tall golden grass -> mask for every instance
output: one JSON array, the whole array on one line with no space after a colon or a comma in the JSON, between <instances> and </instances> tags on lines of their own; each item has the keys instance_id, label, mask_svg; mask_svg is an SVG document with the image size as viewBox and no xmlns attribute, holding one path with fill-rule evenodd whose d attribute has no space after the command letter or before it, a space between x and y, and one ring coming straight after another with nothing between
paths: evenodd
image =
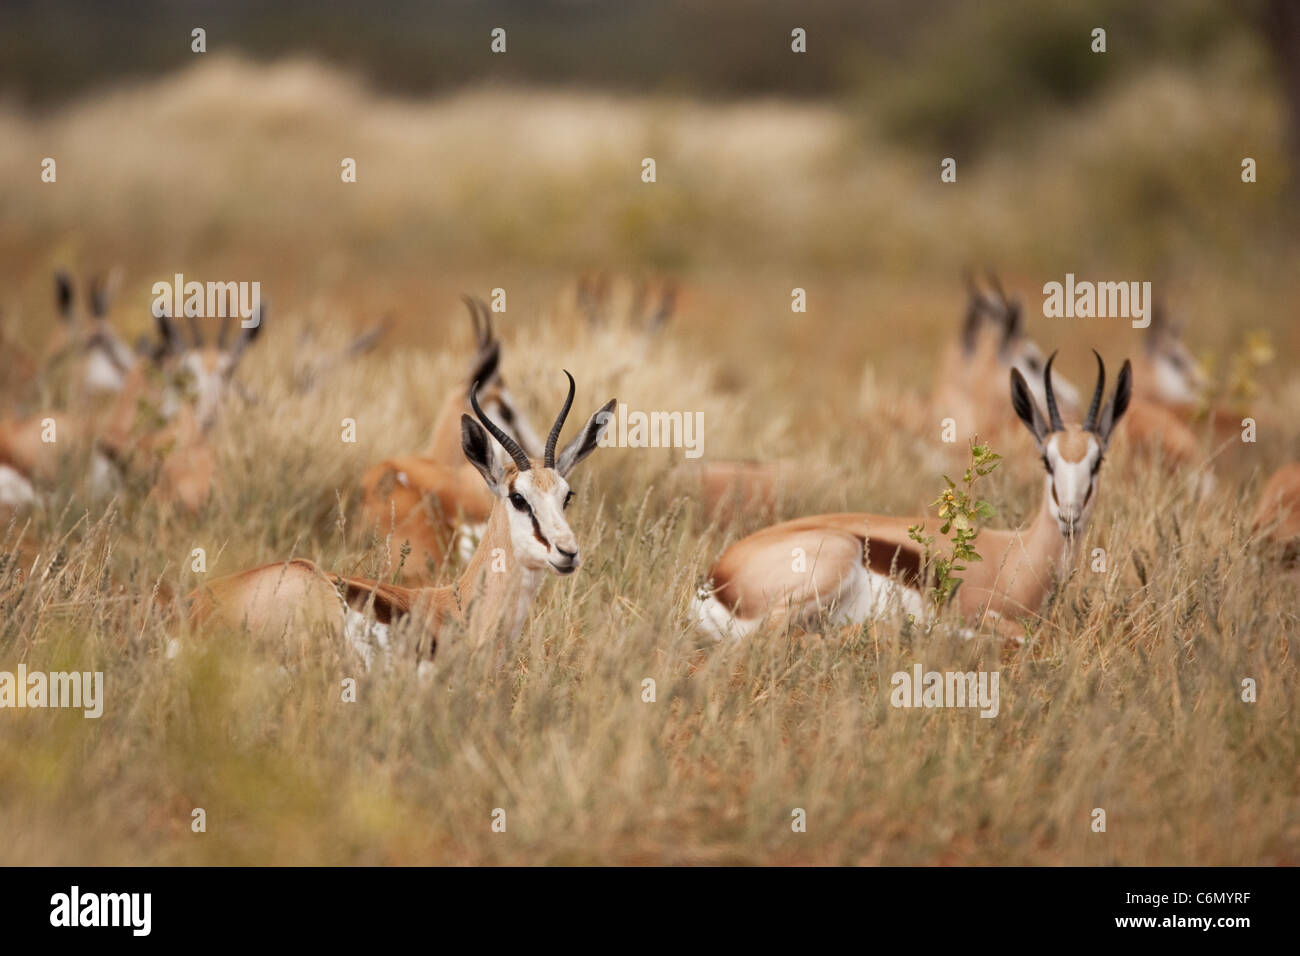
<instances>
[{"instance_id":1,"label":"tall golden grass","mask_svg":"<svg viewBox=\"0 0 1300 956\"><path fill-rule=\"evenodd\" d=\"M0 712L0 863L711 863L1250 864L1300 861L1296 582L1259 555L1244 524L1260 474L1300 452L1300 392L1285 361L1265 373L1275 429L1222 465L1219 492L1206 502L1160 473L1107 472L1084 549L1107 549L1107 574L1081 569L1055 590L1030 643L1019 649L871 626L819 636L764 631L738 648L716 647L690 630L686 604L715 554L757 521L710 525L673 470L681 451L600 449L579 474L572 516L586 559L577 576L548 581L508 669L498 673L492 652L457 641L440 646L431 684L402 667L366 675L347 649L311 635L289 648L235 633L188 634L169 599L197 585L190 551L204 547L210 576L300 554L338 571L381 573L383 550L350 523L358 475L371 461L424 446L437 398L463 374L472 341L455 293L506 287L505 374L534 421L548 422L573 371L581 414L614 395L634 408L705 412L705 456L801 459L808 477L783 492L781 516L838 509L917 513L941 486L934 436L901 434L874 413L925 388L961 312L960 265L997 262L1027 299L1031 335L1062 351L1061 370L1088 383L1094 343L1114 366L1141 342L1128 328L1036 319L1036 283L1067 272L1166 273L1195 345L1230 350L1247 328L1271 331L1282 355L1296 355L1294 254L1271 207L1281 183L1240 184L1240 140L1264 166L1278 156L1276 103L1185 75L1156 74L959 174L959 188L939 186L938 158L898 151L843 110L773 102L730 106L491 89L430 103L387 100L309 63L260 68L217 58L166 83L109 93L45 118L2 113L0 257L4 302L27 342L42 336L52 266L125 264L129 276L114 321L132 333L148 329L149 285L171 276L260 280L274 303L267 331L239 371L254 398L232 400L218 433L219 486L200 516L171 513L129 483L109 507L87 505L81 462L72 461L44 507L2 529L0 668L104 670L105 716L34 710ZM592 331L570 305L576 272L593 268L683 277L683 306L663 335L650 341L622 325ZM888 676L919 662L928 669L1001 670L1001 714L891 709ZM383 349L341 370L308 397L290 388L299 330L311 322L326 349L389 308L401 324ZM1033 457L1012 448L988 485L1001 522L1023 522L1036 506L1041 472ZM36 181L42 155L59 159L58 184ZM808 288L810 313L789 313L791 287ZM359 183L339 183L341 157L358 158ZM658 158L659 183L639 182L642 156ZM357 444L339 441L342 418L357 420ZM359 700L340 700L345 677L359 679ZM1241 702L1245 677L1259 682L1258 703ZM1094 807L1108 811L1107 833L1090 830ZM791 831L793 809L807 810L807 833ZM191 832L191 810L202 807L208 830ZM506 810L507 832L491 831L493 809Z\"/></svg>"}]
</instances>

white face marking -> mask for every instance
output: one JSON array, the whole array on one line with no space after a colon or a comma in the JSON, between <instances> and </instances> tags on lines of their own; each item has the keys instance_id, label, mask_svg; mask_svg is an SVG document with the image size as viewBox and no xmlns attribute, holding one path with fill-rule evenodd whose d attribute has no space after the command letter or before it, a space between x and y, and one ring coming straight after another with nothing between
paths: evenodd
<instances>
[{"instance_id":1,"label":"white face marking","mask_svg":"<svg viewBox=\"0 0 1300 956\"><path fill-rule=\"evenodd\" d=\"M567 523L564 508L570 489L568 483L554 470L546 471L552 485L546 490L539 489L534 472L529 470L516 474L513 493L506 488L506 503L515 558L523 568L532 571L550 570L560 574L568 574L576 570L580 562L576 537Z\"/></svg>"},{"instance_id":2,"label":"white face marking","mask_svg":"<svg viewBox=\"0 0 1300 956\"><path fill-rule=\"evenodd\" d=\"M1061 534L1069 539L1081 536L1095 501L1095 488L1098 478L1097 471L1101 458L1101 448L1094 436L1087 435L1087 450L1080 461L1070 462L1060 454L1060 433L1053 433L1048 439L1044 452L1044 458L1047 464L1047 489Z\"/></svg>"},{"instance_id":3,"label":"white face marking","mask_svg":"<svg viewBox=\"0 0 1300 956\"><path fill-rule=\"evenodd\" d=\"M116 393L121 391L125 384L125 374L101 348L94 348L87 359L84 369L83 384L87 391ZM129 368L131 362L122 367Z\"/></svg>"},{"instance_id":4,"label":"white face marking","mask_svg":"<svg viewBox=\"0 0 1300 956\"><path fill-rule=\"evenodd\" d=\"M1154 375L1156 392L1160 400L1172 404L1186 404L1198 401L1205 387L1205 375L1183 345L1177 342L1167 344L1154 360Z\"/></svg>"},{"instance_id":5,"label":"white face marking","mask_svg":"<svg viewBox=\"0 0 1300 956\"><path fill-rule=\"evenodd\" d=\"M201 425L206 426L215 421L232 366L230 355L221 353L212 361L206 361L207 356L202 352L190 350L181 358L180 369L186 381L186 397L194 402L195 416ZM170 405L173 409L177 403L174 399Z\"/></svg>"}]
</instances>

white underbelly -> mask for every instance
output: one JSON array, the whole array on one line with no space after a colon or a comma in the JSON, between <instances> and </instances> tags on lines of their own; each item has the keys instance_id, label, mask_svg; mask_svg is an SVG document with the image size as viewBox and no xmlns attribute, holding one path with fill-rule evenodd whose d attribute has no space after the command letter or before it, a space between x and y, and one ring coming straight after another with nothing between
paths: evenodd
<instances>
[{"instance_id":1,"label":"white underbelly","mask_svg":"<svg viewBox=\"0 0 1300 956\"><path fill-rule=\"evenodd\" d=\"M367 671L372 668L376 655L381 653L386 655L389 649L389 625L381 623L357 611L349 606L345 606L344 615L344 629L345 637L349 644L362 659Z\"/></svg>"},{"instance_id":2,"label":"white underbelly","mask_svg":"<svg viewBox=\"0 0 1300 956\"><path fill-rule=\"evenodd\" d=\"M836 625L857 624L872 620L878 620L900 613L905 617L910 615L920 619L924 616L924 603L918 591L901 583L897 578L879 574L863 566L857 566L842 582L836 601L829 609L831 622Z\"/></svg>"},{"instance_id":3,"label":"white underbelly","mask_svg":"<svg viewBox=\"0 0 1300 956\"><path fill-rule=\"evenodd\" d=\"M0 506L21 507L36 504L38 500L34 486L23 474L6 465L0 465Z\"/></svg>"}]
</instances>

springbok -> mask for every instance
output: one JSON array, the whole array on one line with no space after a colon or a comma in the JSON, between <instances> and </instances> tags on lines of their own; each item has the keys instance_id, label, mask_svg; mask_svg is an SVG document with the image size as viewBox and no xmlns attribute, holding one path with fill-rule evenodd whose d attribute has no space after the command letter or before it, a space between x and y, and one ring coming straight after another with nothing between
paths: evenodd
<instances>
[{"instance_id":1,"label":"springbok","mask_svg":"<svg viewBox=\"0 0 1300 956\"><path fill-rule=\"evenodd\" d=\"M644 279L629 284L627 296L618 295L608 274L601 273L593 277L585 274L579 277L575 291L577 307L592 328L608 325L612 317L619 316L627 326L641 329L647 336L658 334L676 311L678 297L677 284L669 278L656 284Z\"/></svg>"},{"instance_id":2,"label":"springbok","mask_svg":"<svg viewBox=\"0 0 1300 956\"><path fill-rule=\"evenodd\" d=\"M1153 416L1147 431L1163 433L1165 458L1181 465L1188 465L1202 458L1201 441L1207 431L1216 444L1239 436L1243 415L1228 407L1208 402L1212 383L1183 340L1184 321L1170 319L1163 301L1155 301L1152 305L1151 323L1144 335L1144 347L1134 365L1135 376L1134 417L1127 430L1137 434L1134 424L1139 416L1146 413L1145 406L1155 406L1169 414ZM1170 428L1167 423L1171 414L1182 427ZM1191 449L1193 454L1185 454L1184 449Z\"/></svg>"},{"instance_id":3,"label":"springbok","mask_svg":"<svg viewBox=\"0 0 1300 956\"><path fill-rule=\"evenodd\" d=\"M1261 533L1267 542L1277 547L1284 562L1290 564L1300 558L1300 463L1290 463L1280 468L1271 475L1261 491L1259 502L1252 518L1252 528L1257 533Z\"/></svg>"},{"instance_id":4,"label":"springbok","mask_svg":"<svg viewBox=\"0 0 1300 956\"><path fill-rule=\"evenodd\" d=\"M469 401L476 418L461 416L462 451L495 500L482 538L459 578L451 586L409 588L324 571L305 558L267 565L212 581L191 593L191 621L196 624L217 620L229 626L284 633L294 623L317 626L323 623L342 632L369 668L376 648L387 648L391 624L412 614L431 654L442 628L450 619L469 626L473 635L482 637L504 629L507 646L518 636L545 574L569 575L580 563L578 542L566 519L566 510L574 494L566 480L575 466L593 452L612 415L616 400L609 400L557 456L556 445L577 389L568 371L569 393L546 440L542 460L531 459L515 439L485 414L472 390ZM489 440L490 434L511 459L504 464Z\"/></svg>"},{"instance_id":5,"label":"springbok","mask_svg":"<svg viewBox=\"0 0 1300 956\"><path fill-rule=\"evenodd\" d=\"M1006 409L1004 385L1007 369L1019 370L1037 403L1045 403L1044 355L1037 343L1026 334L1022 302L1017 298L1009 298L995 274L989 273L990 294L982 291L969 271L965 276L968 294L967 308L958 341L949 345L940 361L931 399L926 432L932 432L944 418L954 419L957 447L962 447L977 435L997 441L1005 436L1011 421ZM1054 383L1056 400L1070 414L1078 409L1078 390L1058 375Z\"/></svg>"},{"instance_id":6,"label":"springbok","mask_svg":"<svg viewBox=\"0 0 1300 956\"><path fill-rule=\"evenodd\" d=\"M1135 376L1135 399L1159 404L1177 410L1191 409L1203 400L1210 383L1208 378L1183 341L1184 322L1169 319L1164 302L1155 300L1152 304L1151 322L1144 334L1144 346L1134 364Z\"/></svg>"},{"instance_id":7,"label":"springbok","mask_svg":"<svg viewBox=\"0 0 1300 956\"><path fill-rule=\"evenodd\" d=\"M482 300L463 297L474 325L478 349L468 382L449 391L436 417L429 449L423 454L390 458L368 468L362 476L361 527L378 530L387 537L391 565L407 585L426 581L454 549L463 561L469 558L493 508L495 499L463 456L460 422L474 400L484 406L512 440L534 458L541 444L526 417L517 408L500 372L501 344L494 336L488 307ZM404 561L401 552L409 547Z\"/></svg>"},{"instance_id":8,"label":"springbok","mask_svg":"<svg viewBox=\"0 0 1300 956\"><path fill-rule=\"evenodd\" d=\"M40 501L36 488L54 481L61 457L70 450L91 443L91 491L96 498L108 492L120 470L138 471L151 475L153 495L196 512L207 499L215 469L215 455L209 435L217 420L219 409L244 351L260 332L266 312L264 303L256 314L257 324L245 329L234 343L227 343L230 320L224 321L216 344L205 344L196 320L191 320L191 342L185 343L169 316L157 316L160 343L153 353L154 363L138 363L125 375L122 386L106 410L50 412L0 422L0 505L27 506ZM52 422L55 440L47 443L48 422Z\"/></svg>"},{"instance_id":9,"label":"springbok","mask_svg":"<svg viewBox=\"0 0 1300 956\"><path fill-rule=\"evenodd\" d=\"M56 301L61 321L46 344L43 363L45 374L71 358L76 364L73 382L81 397L94 400L104 395L120 392L137 360L132 350L117 336L108 319L111 302L121 278L121 269L115 269L107 276L94 276L87 284L88 317L84 318L75 306L75 292L72 278L61 270L55 275Z\"/></svg>"},{"instance_id":10,"label":"springbok","mask_svg":"<svg viewBox=\"0 0 1300 956\"><path fill-rule=\"evenodd\" d=\"M712 567L709 585L696 596L694 607L697 626L715 639L742 639L768 620L783 615L794 625L814 630L824 615L833 626L882 617L897 606L919 618L924 615L924 555L907 531L925 518L843 513L799 518L764 529L731 545ZM965 570L954 598L961 615L969 621L981 614L992 621L1037 613L1054 580L1069 571L1097 497L1099 470L1115 426L1127 408L1131 392L1131 366L1126 360L1110 401L1103 407L1105 368L1098 354L1098 378L1090 407L1082 425L1064 425L1055 398L1051 374L1053 357L1046 363L1044 376L1047 417L1042 414L1020 369L1010 371L1012 406L1035 440L1045 471L1042 499L1035 519L1026 530L982 530L975 542L984 559Z\"/></svg>"},{"instance_id":11,"label":"springbok","mask_svg":"<svg viewBox=\"0 0 1300 956\"><path fill-rule=\"evenodd\" d=\"M118 426L100 442L116 460L153 463L155 478L152 494L160 500L193 512L200 510L210 495L216 469L216 453L210 438L245 351L260 335L268 312L265 301L237 337L231 340L232 317L223 318L215 342L206 341L196 319L189 319L190 342L186 345L171 318L164 313L156 317L162 342L160 357L167 379L158 410L165 424L160 428L137 434L134 424L124 433L120 426L128 418L125 409L117 418Z\"/></svg>"}]
</instances>

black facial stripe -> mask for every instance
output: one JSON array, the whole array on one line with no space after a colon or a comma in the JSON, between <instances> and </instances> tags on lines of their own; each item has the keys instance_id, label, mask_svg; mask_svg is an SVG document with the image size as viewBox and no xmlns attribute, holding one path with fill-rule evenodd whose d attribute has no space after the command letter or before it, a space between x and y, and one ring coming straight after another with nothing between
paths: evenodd
<instances>
[{"instance_id":1,"label":"black facial stripe","mask_svg":"<svg viewBox=\"0 0 1300 956\"><path fill-rule=\"evenodd\" d=\"M535 515L530 510L530 517L533 529L533 534L536 540L541 544L549 551L551 547L549 542L542 533L538 522Z\"/></svg>"}]
</instances>

